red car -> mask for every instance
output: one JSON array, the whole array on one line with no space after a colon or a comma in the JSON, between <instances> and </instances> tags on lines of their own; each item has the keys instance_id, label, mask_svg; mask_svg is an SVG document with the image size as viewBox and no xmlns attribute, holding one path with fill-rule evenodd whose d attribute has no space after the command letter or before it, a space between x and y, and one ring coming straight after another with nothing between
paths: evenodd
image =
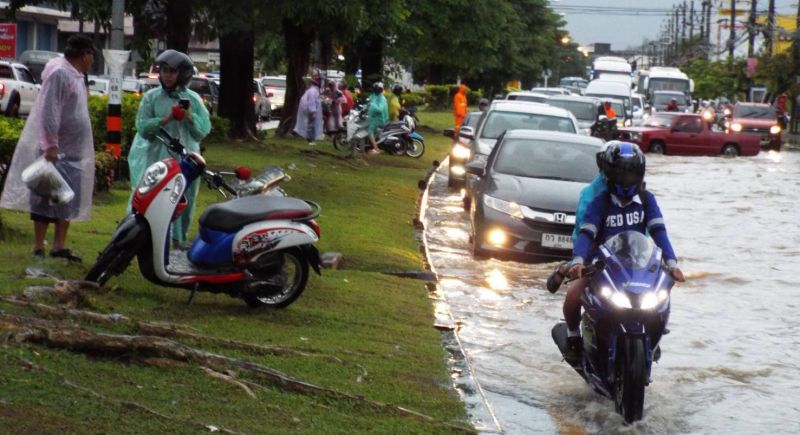
<instances>
[{"instance_id":1,"label":"red car","mask_svg":"<svg viewBox=\"0 0 800 435\"><path fill-rule=\"evenodd\" d=\"M700 114L685 114L659 113L647 119L641 127L619 128L620 138L637 144L645 152L669 154L674 155L721 155L731 156L746 155L756 155L760 152L759 136L713 131L710 124L704 121Z\"/></svg>"},{"instance_id":2,"label":"red car","mask_svg":"<svg viewBox=\"0 0 800 435\"><path fill-rule=\"evenodd\" d=\"M735 104L728 122L728 126L729 132L738 133L756 136L760 139L760 145L766 149L772 149L779 151L781 147L781 136L782 130L774 108L768 104L739 102Z\"/></svg>"}]
</instances>

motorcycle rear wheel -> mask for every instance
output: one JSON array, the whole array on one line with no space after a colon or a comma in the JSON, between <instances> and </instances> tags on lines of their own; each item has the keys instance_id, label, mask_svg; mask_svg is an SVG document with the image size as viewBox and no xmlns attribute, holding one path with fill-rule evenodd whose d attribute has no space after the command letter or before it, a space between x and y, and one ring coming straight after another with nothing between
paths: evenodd
<instances>
[{"instance_id":1,"label":"motorcycle rear wheel","mask_svg":"<svg viewBox=\"0 0 800 435\"><path fill-rule=\"evenodd\" d=\"M424 154L425 148L424 142L420 141L417 139L412 139L406 150L406 155L407 155L413 158L420 158Z\"/></svg>"},{"instance_id":2,"label":"motorcycle rear wheel","mask_svg":"<svg viewBox=\"0 0 800 435\"><path fill-rule=\"evenodd\" d=\"M335 134L332 139L332 143L334 147L334 149L342 155L353 155L353 148L349 141L348 141L346 137L346 133L340 131Z\"/></svg>"},{"instance_id":3,"label":"motorcycle rear wheel","mask_svg":"<svg viewBox=\"0 0 800 435\"><path fill-rule=\"evenodd\" d=\"M615 403L617 412L622 415L625 422L629 424L642 419L645 389L647 382L647 372L644 339L640 338L626 338L621 343L623 352L618 354L617 365L617 374L615 394Z\"/></svg>"},{"instance_id":4,"label":"motorcycle rear wheel","mask_svg":"<svg viewBox=\"0 0 800 435\"><path fill-rule=\"evenodd\" d=\"M109 245L99 254L97 260L85 277L84 280L97 283L99 286L103 286L109 279L123 272L128 266L135 255L135 252L125 251L112 245Z\"/></svg>"},{"instance_id":5,"label":"motorcycle rear wheel","mask_svg":"<svg viewBox=\"0 0 800 435\"><path fill-rule=\"evenodd\" d=\"M276 294L272 286L266 286L253 292L247 292L242 297L245 302L252 308L266 307L281 308L285 308L299 298L306 286L309 275L309 264L307 259L299 249L294 248L281 251L283 259L279 274L281 274L285 280L282 284L282 289ZM259 277L259 272L254 270L253 272L256 277ZM270 276L265 278L273 278L275 275ZM259 290L263 290L263 294L260 294Z\"/></svg>"}]
</instances>

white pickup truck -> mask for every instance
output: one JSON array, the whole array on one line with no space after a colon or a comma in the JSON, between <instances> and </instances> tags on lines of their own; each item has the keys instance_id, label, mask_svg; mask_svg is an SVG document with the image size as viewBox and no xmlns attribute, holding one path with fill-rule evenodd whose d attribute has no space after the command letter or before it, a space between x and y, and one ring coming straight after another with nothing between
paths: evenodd
<instances>
[{"instance_id":1,"label":"white pickup truck","mask_svg":"<svg viewBox=\"0 0 800 435\"><path fill-rule=\"evenodd\" d=\"M10 116L28 115L31 110L38 95L41 86L37 84L33 76L26 66L22 64L4 61L0 61L0 113Z\"/></svg>"}]
</instances>

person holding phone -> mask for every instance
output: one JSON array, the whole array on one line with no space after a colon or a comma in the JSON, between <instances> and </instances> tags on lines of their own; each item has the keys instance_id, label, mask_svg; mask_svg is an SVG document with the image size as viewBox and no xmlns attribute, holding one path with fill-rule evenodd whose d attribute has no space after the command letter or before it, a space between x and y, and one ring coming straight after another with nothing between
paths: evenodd
<instances>
[{"instance_id":1,"label":"person holding phone","mask_svg":"<svg viewBox=\"0 0 800 435\"><path fill-rule=\"evenodd\" d=\"M147 167L157 161L169 157L168 148L155 138L160 128L164 128L169 134L179 139L189 152L200 152L200 143L209 133L211 129L210 115L199 95L187 87L194 72L194 65L188 55L172 49L163 52L157 57L155 62L159 69L159 80L162 86L152 89L143 95L137 115L136 123L137 133L132 144L128 158L132 191L136 189L140 179ZM185 248L188 230L191 226L196 207L195 200L200 183L192 183L185 192L188 202L185 212L172 223L172 239L175 248Z\"/></svg>"}]
</instances>

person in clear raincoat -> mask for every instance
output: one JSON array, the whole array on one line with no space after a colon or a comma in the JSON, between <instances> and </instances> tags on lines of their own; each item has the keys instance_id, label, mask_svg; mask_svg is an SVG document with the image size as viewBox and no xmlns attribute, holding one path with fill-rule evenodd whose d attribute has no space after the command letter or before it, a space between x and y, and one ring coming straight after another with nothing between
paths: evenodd
<instances>
[{"instance_id":1,"label":"person in clear raincoat","mask_svg":"<svg viewBox=\"0 0 800 435\"><path fill-rule=\"evenodd\" d=\"M34 226L34 245L33 254L38 257L44 257L44 245L49 224L53 223L55 227L53 244L50 251L50 257L58 257L77 262L82 260L65 246L70 221L84 221L90 218L94 183L95 159L92 130L88 109L88 91L85 78L94 61L96 49L89 36L77 34L70 37L67 41L63 57L54 58L47 63L42 74L42 86L16 147L0 203L0 207L29 212ZM41 156L52 162L75 194L72 200L65 203L53 204L50 199L31 192L21 178L21 172Z\"/></svg>"},{"instance_id":2,"label":"person in clear raincoat","mask_svg":"<svg viewBox=\"0 0 800 435\"><path fill-rule=\"evenodd\" d=\"M200 152L200 141L208 135L211 129L210 115L199 95L187 87L194 72L194 66L190 58L184 53L171 49L163 52L156 59L156 63L159 67L159 79L162 86L150 90L142 97L136 119L137 132L128 156L132 192L136 189L140 179L147 168L153 163L171 156L166 146L155 137L162 126L171 136L179 138L184 147L190 152ZM172 224L171 230L173 245L177 248L184 248L196 208L196 197L201 183L195 181L185 192L188 201L185 211ZM188 108L181 107L180 100L189 100Z\"/></svg>"},{"instance_id":3,"label":"person in clear raincoat","mask_svg":"<svg viewBox=\"0 0 800 435\"><path fill-rule=\"evenodd\" d=\"M312 74L311 82L299 101L296 117L296 122L293 130L298 135L305 138L310 145L315 145L314 141L323 137L323 119L322 102L320 96L320 76L318 72Z\"/></svg>"}]
</instances>

